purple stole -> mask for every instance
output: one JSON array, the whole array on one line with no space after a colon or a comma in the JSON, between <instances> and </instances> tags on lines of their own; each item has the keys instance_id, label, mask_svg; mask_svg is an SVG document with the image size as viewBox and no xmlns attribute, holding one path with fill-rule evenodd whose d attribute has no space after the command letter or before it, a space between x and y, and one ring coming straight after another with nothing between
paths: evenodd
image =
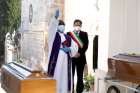
<instances>
[{"instance_id":1,"label":"purple stole","mask_svg":"<svg viewBox=\"0 0 140 93\"><path fill-rule=\"evenodd\" d=\"M61 38L58 32L56 32L56 34L53 44L52 50L50 56L48 68L48 75L53 77L54 75L55 68L57 63L57 60L60 48L61 42ZM71 58L69 54L70 53L67 53L68 59L68 91L72 90L71 89ZM66 40L70 43L68 44L70 47L71 43L71 40L70 36L66 35L65 36Z\"/></svg>"}]
</instances>

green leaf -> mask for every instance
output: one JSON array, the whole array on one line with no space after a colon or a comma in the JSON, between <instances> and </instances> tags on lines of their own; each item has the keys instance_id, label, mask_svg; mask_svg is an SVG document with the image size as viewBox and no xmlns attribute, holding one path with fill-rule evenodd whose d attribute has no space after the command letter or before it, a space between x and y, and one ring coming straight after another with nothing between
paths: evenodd
<instances>
[{"instance_id":1,"label":"green leaf","mask_svg":"<svg viewBox=\"0 0 140 93\"><path fill-rule=\"evenodd\" d=\"M84 90L89 91L90 89L90 85L93 84L94 84L94 76L90 75L88 75L84 77Z\"/></svg>"}]
</instances>

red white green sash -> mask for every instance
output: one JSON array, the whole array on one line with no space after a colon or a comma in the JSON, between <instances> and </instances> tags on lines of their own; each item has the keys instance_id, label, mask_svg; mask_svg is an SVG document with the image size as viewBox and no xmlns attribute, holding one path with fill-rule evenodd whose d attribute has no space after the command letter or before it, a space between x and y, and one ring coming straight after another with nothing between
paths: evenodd
<instances>
[{"instance_id":1,"label":"red white green sash","mask_svg":"<svg viewBox=\"0 0 140 93\"><path fill-rule=\"evenodd\" d=\"M78 35L73 31L74 32L70 32L70 34L73 40L77 43L79 48L83 48L83 43Z\"/></svg>"}]
</instances>

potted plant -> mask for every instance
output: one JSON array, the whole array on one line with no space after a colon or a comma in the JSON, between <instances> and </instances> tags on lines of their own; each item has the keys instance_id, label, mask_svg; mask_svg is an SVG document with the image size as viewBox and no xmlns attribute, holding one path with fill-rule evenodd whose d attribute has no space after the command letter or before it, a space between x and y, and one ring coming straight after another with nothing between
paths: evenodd
<instances>
[{"instance_id":1,"label":"potted plant","mask_svg":"<svg viewBox=\"0 0 140 93\"><path fill-rule=\"evenodd\" d=\"M86 75L84 78L84 90L87 91L94 91L94 76L90 74L91 75Z\"/></svg>"}]
</instances>

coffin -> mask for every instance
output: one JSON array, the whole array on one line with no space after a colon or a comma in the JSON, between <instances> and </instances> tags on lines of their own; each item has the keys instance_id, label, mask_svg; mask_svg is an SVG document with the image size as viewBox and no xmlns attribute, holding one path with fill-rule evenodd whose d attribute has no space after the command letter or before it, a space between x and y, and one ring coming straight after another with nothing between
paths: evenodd
<instances>
[{"instance_id":1,"label":"coffin","mask_svg":"<svg viewBox=\"0 0 140 93\"><path fill-rule=\"evenodd\" d=\"M56 81L48 78L47 76L39 71L32 71L29 69L16 63L13 62L2 66L1 73L2 71L1 82L2 84L1 85L4 90L8 93L56 93Z\"/></svg>"},{"instance_id":2,"label":"coffin","mask_svg":"<svg viewBox=\"0 0 140 93\"><path fill-rule=\"evenodd\" d=\"M113 78L114 78L127 81L134 83L140 84L140 56L134 55L123 54L119 54L111 58L108 58L108 75L109 75Z\"/></svg>"}]
</instances>

